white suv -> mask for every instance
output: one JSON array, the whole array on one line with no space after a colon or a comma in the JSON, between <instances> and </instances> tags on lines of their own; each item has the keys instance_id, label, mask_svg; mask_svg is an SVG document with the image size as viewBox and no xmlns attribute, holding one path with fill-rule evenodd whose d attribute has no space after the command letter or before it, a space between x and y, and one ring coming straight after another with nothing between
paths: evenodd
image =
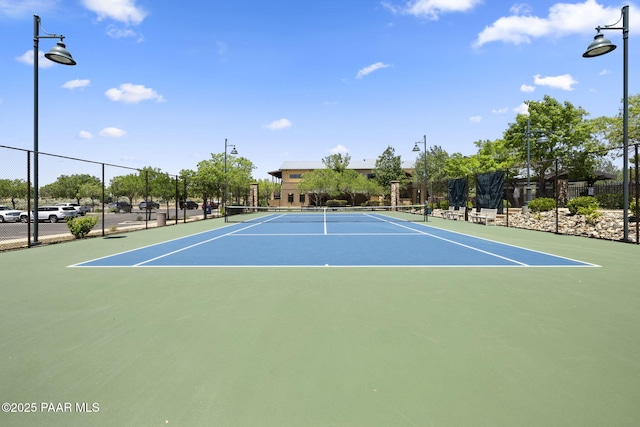
<instances>
[{"instance_id":1,"label":"white suv","mask_svg":"<svg viewBox=\"0 0 640 427\"><path fill-rule=\"evenodd\" d=\"M38 222L46 221L50 221L51 223L55 223L68 218L77 216L77 212L75 208L70 206L40 206L38 209ZM34 220L32 212L30 216L26 211L20 213L20 220L25 224L28 220L29 215L32 222Z\"/></svg>"},{"instance_id":2,"label":"white suv","mask_svg":"<svg viewBox=\"0 0 640 427\"><path fill-rule=\"evenodd\" d=\"M20 215L20 211L11 209L7 206L0 206L0 222L18 222L19 220Z\"/></svg>"},{"instance_id":3,"label":"white suv","mask_svg":"<svg viewBox=\"0 0 640 427\"><path fill-rule=\"evenodd\" d=\"M82 206L76 203L58 203L54 206L68 206L72 207L76 210L78 215L84 216L86 213L90 212L91 208L88 206Z\"/></svg>"}]
</instances>

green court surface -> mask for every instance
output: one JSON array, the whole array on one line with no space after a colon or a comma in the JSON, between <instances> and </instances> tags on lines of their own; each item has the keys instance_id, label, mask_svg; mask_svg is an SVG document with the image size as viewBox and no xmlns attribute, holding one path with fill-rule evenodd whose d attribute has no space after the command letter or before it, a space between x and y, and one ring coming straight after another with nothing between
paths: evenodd
<instances>
[{"instance_id":1,"label":"green court surface","mask_svg":"<svg viewBox=\"0 0 640 427\"><path fill-rule=\"evenodd\" d=\"M433 219L428 224L599 265L591 268L330 268L68 268L77 263L225 225L218 219L131 233L122 238L93 239L0 253L0 377L1 425L18 426L636 426L640 423L640 248L636 245L458 222Z\"/></svg>"}]
</instances>

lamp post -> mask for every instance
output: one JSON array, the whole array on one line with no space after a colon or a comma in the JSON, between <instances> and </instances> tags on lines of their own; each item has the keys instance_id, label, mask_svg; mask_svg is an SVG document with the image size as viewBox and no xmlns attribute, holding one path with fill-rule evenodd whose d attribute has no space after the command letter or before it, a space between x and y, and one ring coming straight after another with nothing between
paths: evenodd
<instances>
[{"instance_id":1,"label":"lamp post","mask_svg":"<svg viewBox=\"0 0 640 427\"><path fill-rule=\"evenodd\" d=\"M424 180L423 182L424 186L423 190L424 208L424 212L425 222L428 222L428 210L427 187L427 157L426 134L423 138L424 150ZM421 151L418 145L418 142L416 142L412 151L415 152L419 152Z\"/></svg>"},{"instance_id":2,"label":"lamp post","mask_svg":"<svg viewBox=\"0 0 640 427\"><path fill-rule=\"evenodd\" d=\"M230 154L234 155L238 154L235 145L232 144L228 144L226 137L225 139L225 143L224 166L224 191L222 203L223 208L224 212L225 222L227 222L227 208L226 210L227 190L228 182L227 175L227 151L228 147L233 147Z\"/></svg>"},{"instance_id":3,"label":"lamp post","mask_svg":"<svg viewBox=\"0 0 640 427\"><path fill-rule=\"evenodd\" d=\"M621 18L615 23L610 25L600 26L596 28L597 32L593 42L589 45L586 51L582 56L588 58L599 56L610 52L617 47L601 34L601 30L622 30L623 36L623 151L623 216L624 228L623 241L628 242L629 238L628 216L629 198L628 155L628 60L628 45L629 23L629 7L628 5L621 8ZM622 27L615 27L620 21L622 19Z\"/></svg>"},{"instance_id":4,"label":"lamp post","mask_svg":"<svg viewBox=\"0 0 640 427\"><path fill-rule=\"evenodd\" d=\"M548 142L548 138L544 135L544 131L540 130L530 130L530 120L528 117L527 121L526 133L527 160L527 183L525 199L525 203L527 207L532 198L532 193L530 179L530 139L531 135L538 133L542 135L535 141L539 143L544 143Z\"/></svg>"},{"instance_id":5,"label":"lamp post","mask_svg":"<svg viewBox=\"0 0 640 427\"><path fill-rule=\"evenodd\" d=\"M38 134L39 130L38 119L38 77L39 55L39 40L42 38L56 38L60 40L49 52L45 54L45 57L54 62L65 65L76 65L76 62L66 48L63 35L50 34L43 31L47 35L40 35L41 21L39 15L34 15L34 32L33 36L34 46L34 140L34 196L33 215L34 219L33 226L33 240L32 244L38 244L38 209L39 187L38 177L39 173L38 156L39 151L38 142Z\"/></svg>"}]
</instances>

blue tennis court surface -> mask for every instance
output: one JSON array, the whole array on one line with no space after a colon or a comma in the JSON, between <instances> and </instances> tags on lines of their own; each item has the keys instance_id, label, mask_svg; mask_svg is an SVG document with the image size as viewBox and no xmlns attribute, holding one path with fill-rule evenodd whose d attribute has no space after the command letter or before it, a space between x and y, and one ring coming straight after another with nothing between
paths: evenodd
<instances>
[{"instance_id":1,"label":"blue tennis court surface","mask_svg":"<svg viewBox=\"0 0 640 427\"><path fill-rule=\"evenodd\" d=\"M273 215L256 219L251 222L239 223L197 234L77 264L74 267L313 267L321 266L352 267L588 267L592 264L440 229L427 224L402 221L380 215L369 215L361 221L352 219L329 221L321 217L312 221L308 216L299 222L290 218L285 222L279 222L281 215Z\"/></svg>"}]
</instances>

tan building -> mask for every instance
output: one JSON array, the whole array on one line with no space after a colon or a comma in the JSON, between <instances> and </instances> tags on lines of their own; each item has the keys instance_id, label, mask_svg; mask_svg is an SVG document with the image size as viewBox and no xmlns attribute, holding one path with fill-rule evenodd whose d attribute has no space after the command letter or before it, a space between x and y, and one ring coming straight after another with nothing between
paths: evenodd
<instances>
[{"instance_id":1,"label":"tan building","mask_svg":"<svg viewBox=\"0 0 640 427\"><path fill-rule=\"evenodd\" d=\"M281 186L281 194L276 196L269 201L269 205L278 207L295 206L309 206L313 204L313 200L308 194L300 193L297 187L304 174L314 170L325 169L326 165L321 161L284 161L279 170L268 173L275 178L280 180ZM354 170L370 179L374 177L376 159L366 159L361 161L350 160L348 168ZM415 203L419 196L410 183L409 186L401 192L400 198L401 203L408 204ZM402 162L402 167L409 178L413 173L413 162ZM357 199L357 204L365 201L363 195L361 200Z\"/></svg>"}]
</instances>

